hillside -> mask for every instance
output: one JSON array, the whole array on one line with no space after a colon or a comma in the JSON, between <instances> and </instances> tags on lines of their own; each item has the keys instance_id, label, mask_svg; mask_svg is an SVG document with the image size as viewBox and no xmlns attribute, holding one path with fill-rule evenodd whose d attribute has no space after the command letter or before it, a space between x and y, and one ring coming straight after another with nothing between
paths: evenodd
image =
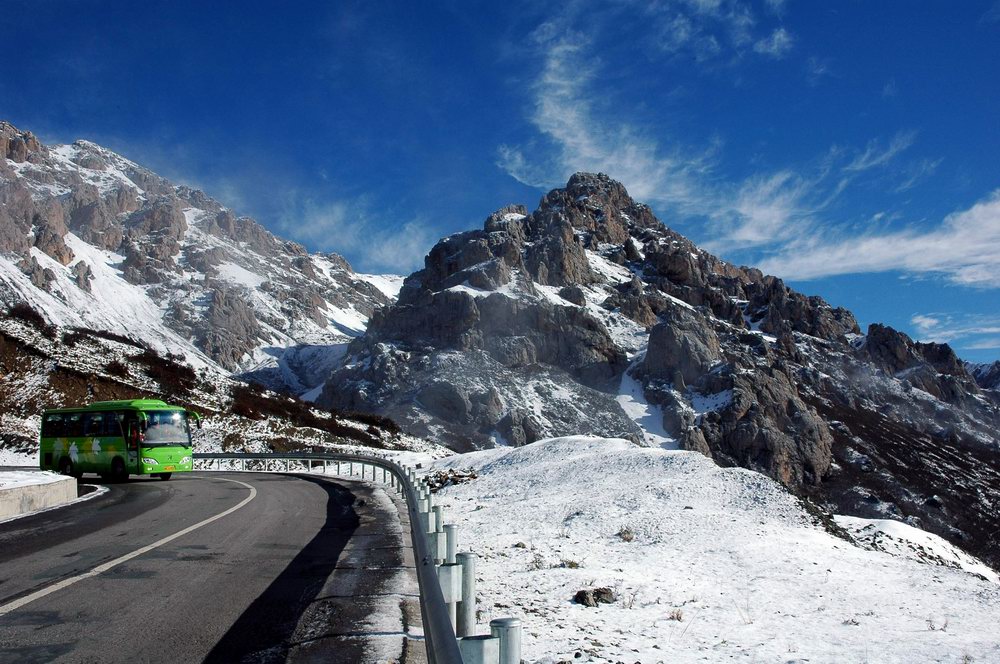
<instances>
[{"instance_id":1,"label":"hillside","mask_svg":"<svg viewBox=\"0 0 1000 664\"><path fill-rule=\"evenodd\" d=\"M140 341L101 330L78 328L57 328L46 323L39 313L22 304L0 314L0 449L26 461L36 458L42 409L95 401L151 397L188 407L205 415L204 427L194 432L196 452L224 450L262 452L308 449L358 452L415 451L439 457L445 450L400 432L391 420L361 413L336 413L238 381L212 367L191 368L180 355L165 355Z\"/></svg>"}]
</instances>

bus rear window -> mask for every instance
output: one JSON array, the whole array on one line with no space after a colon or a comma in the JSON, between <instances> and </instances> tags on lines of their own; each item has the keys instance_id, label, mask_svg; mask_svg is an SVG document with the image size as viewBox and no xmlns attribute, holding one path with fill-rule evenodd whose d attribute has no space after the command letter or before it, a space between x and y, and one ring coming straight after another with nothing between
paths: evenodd
<instances>
[{"instance_id":1,"label":"bus rear window","mask_svg":"<svg viewBox=\"0 0 1000 664\"><path fill-rule=\"evenodd\" d=\"M49 413L44 415L42 425L41 437L59 437L64 435L63 413Z\"/></svg>"}]
</instances>

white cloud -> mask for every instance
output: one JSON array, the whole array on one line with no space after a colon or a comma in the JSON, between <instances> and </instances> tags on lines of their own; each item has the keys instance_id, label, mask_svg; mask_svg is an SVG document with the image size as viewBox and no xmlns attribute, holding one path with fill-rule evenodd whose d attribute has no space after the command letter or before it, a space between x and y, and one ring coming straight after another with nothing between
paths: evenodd
<instances>
[{"instance_id":1,"label":"white cloud","mask_svg":"<svg viewBox=\"0 0 1000 664\"><path fill-rule=\"evenodd\" d=\"M810 85L817 86L825 76L833 76L832 60L828 58L819 58L815 56L810 56L805 63L807 81Z\"/></svg>"},{"instance_id":2,"label":"white cloud","mask_svg":"<svg viewBox=\"0 0 1000 664\"><path fill-rule=\"evenodd\" d=\"M931 314L916 314L911 317L911 323L915 326L917 340L952 344L964 349L977 350L1000 348L1000 320L1000 315L964 314L954 314L935 313Z\"/></svg>"},{"instance_id":3,"label":"white cloud","mask_svg":"<svg viewBox=\"0 0 1000 664\"><path fill-rule=\"evenodd\" d=\"M797 235L806 232L811 223L810 218L811 210L805 201L811 194L813 183L804 180L792 172L785 170L773 174L754 176L745 181L733 197L725 197L716 203L717 207L710 216L715 225L714 239L705 243L706 248L713 251L723 251L733 247L746 248L772 244L790 239L793 234ZM732 200L732 204L725 204L727 200Z\"/></svg>"},{"instance_id":4,"label":"white cloud","mask_svg":"<svg viewBox=\"0 0 1000 664\"><path fill-rule=\"evenodd\" d=\"M885 165L897 155L908 148L915 142L916 132L910 131L908 132L898 132L891 140L888 146L883 148L877 139L869 142L864 152L857 157L843 169L849 172L858 172Z\"/></svg>"},{"instance_id":5,"label":"white cloud","mask_svg":"<svg viewBox=\"0 0 1000 664\"><path fill-rule=\"evenodd\" d=\"M908 230L899 232L845 237L838 240L806 238L782 247L777 255L763 261L761 268L791 279L809 279L842 274L878 272L898 270L907 272L944 275L949 281L961 285L988 288L1000 288L1000 188L968 209L949 214L938 227L927 231Z\"/></svg>"},{"instance_id":6,"label":"white cloud","mask_svg":"<svg viewBox=\"0 0 1000 664\"><path fill-rule=\"evenodd\" d=\"M985 350L1000 349L1000 336L996 337L986 338L962 346L963 349L974 350Z\"/></svg>"},{"instance_id":7,"label":"white cloud","mask_svg":"<svg viewBox=\"0 0 1000 664\"><path fill-rule=\"evenodd\" d=\"M704 195L700 176L710 170L718 145L712 145L700 153L686 152L679 148L664 149L657 142L626 123L600 122L586 94L586 87L594 75L582 54L587 42L583 35L571 33L543 44L545 58L543 70L533 87L535 101L530 120L555 150L535 149L546 154L540 159L528 159L523 148L502 144L498 149L498 165L514 178L530 186L543 187L563 185L573 172L584 170L606 172L623 182L634 196L642 200L656 201L686 209L703 209Z\"/></svg>"},{"instance_id":8,"label":"white cloud","mask_svg":"<svg viewBox=\"0 0 1000 664\"><path fill-rule=\"evenodd\" d=\"M311 200L299 201L293 197L280 221L282 231L297 240L322 251L335 251L347 256L357 268L367 271L383 271L398 274L407 274L422 266L424 256L440 236L438 231L422 219L414 219L401 225L384 221L373 216L364 201L339 201L320 203Z\"/></svg>"},{"instance_id":9,"label":"white cloud","mask_svg":"<svg viewBox=\"0 0 1000 664\"><path fill-rule=\"evenodd\" d=\"M770 36L759 40L754 45L754 52L776 58L781 58L792 49L794 40L789 32L783 28L779 28L774 30Z\"/></svg>"}]
</instances>

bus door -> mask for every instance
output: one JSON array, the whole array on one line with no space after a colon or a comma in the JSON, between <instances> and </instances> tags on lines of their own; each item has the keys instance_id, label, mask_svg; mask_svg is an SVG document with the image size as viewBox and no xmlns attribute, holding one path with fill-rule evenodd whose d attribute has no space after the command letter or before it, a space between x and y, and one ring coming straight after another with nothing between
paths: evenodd
<instances>
[{"instance_id":1,"label":"bus door","mask_svg":"<svg viewBox=\"0 0 1000 664\"><path fill-rule=\"evenodd\" d=\"M139 455L140 447L144 437L143 424L133 413L128 413L124 415L121 423L127 454L127 465L131 473L141 474L142 470Z\"/></svg>"}]
</instances>

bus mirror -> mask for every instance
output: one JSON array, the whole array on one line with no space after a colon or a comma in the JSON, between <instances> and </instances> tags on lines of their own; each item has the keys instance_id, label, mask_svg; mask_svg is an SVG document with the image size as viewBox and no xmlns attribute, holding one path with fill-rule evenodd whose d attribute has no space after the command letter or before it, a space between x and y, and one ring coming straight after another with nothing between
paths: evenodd
<instances>
[{"instance_id":1,"label":"bus mirror","mask_svg":"<svg viewBox=\"0 0 1000 664\"><path fill-rule=\"evenodd\" d=\"M192 411L188 411L187 414L189 420L194 420L197 429L202 429L202 418L198 412Z\"/></svg>"}]
</instances>

